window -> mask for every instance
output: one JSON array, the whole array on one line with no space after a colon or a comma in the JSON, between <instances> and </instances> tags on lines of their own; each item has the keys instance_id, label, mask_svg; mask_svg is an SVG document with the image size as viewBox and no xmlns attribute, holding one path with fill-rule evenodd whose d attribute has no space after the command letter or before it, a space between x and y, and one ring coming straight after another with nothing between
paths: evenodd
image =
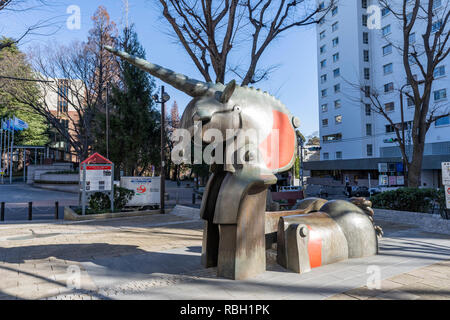
<instances>
[{"instance_id":1,"label":"window","mask_svg":"<svg viewBox=\"0 0 450 320\"><path fill-rule=\"evenodd\" d=\"M321 96L324 97L328 96L327 95L327 89L323 89L321 92Z\"/></svg>"},{"instance_id":2,"label":"window","mask_svg":"<svg viewBox=\"0 0 450 320\"><path fill-rule=\"evenodd\" d=\"M338 12L338 7L334 7L332 10L332 16L335 16Z\"/></svg>"},{"instance_id":3,"label":"window","mask_svg":"<svg viewBox=\"0 0 450 320\"><path fill-rule=\"evenodd\" d=\"M393 82L391 82L384 85L384 91L385 93L390 92L394 90L394 86Z\"/></svg>"},{"instance_id":4,"label":"window","mask_svg":"<svg viewBox=\"0 0 450 320\"><path fill-rule=\"evenodd\" d=\"M337 109L341 107L341 100L339 99L340 100L335 100L334 103L334 108Z\"/></svg>"},{"instance_id":5,"label":"window","mask_svg":"<svg viewBox=\"0 0 450 320\"><path fill-rule=\"evenodd\" d=\"M322 104L321 107L322 112L327 112L328 110L328 105L326 104Z\"/></svg>"},{"instance_id":6,"label":"window","mask_svg":"<svg viewBox=\"0 0 450 320\"><path fill-rule=\"evenodd\" d=\"M322 54L326 52L326 45L324 45L320 47L320 54Z\"/></svg>"},{"instance_id":7,"label":"window","mask_svg":"<svg viewBox=\"0 0 450 320\"><path fill-rule=\"evenodd\" d=\"M325 142L329 142L338 141L342 140L342 134L340 133L336 133L338 134L326 135L328 136L323 136L323 141Z\"/></svg>"},{"instance_id":8,"label":"window","mask_svg":"<svg viewBox=\"0 0 450 320\"><path fill-rule=\"evenodd\" d=\"M411 81L410 83L409 78L406 78L406 81L407 85L411 85ZM417 78L417 74L414 74L413 76L414 80L416 80L417 82L418 76Z\"/></svg>"},{"instance_id":9,"label":"window","mask_svg":"<svg viewBox=\"0 0 450 320\"><path fill-rule=\"evenodd\" d=\"M364 89L365 97L370 97L371 91L371 87L369 86L365 86Z\"/></svg>"},{"instance_id":10,"label":"window","mask_svg":"<svg viewBox=\"0 0 450 320\"><path fill-rule=\"evenodd\" d=\"M392 46L393 45L389 44L387 45L382 48L383 52L383 55L386 55L392 53Z\"/></svg>"},{"instance_id":11,"label":"window","mask_svg":"<svg viewBox=\"0 0 450 320\"><path fill-rule=\"evenodd\" d=\"M372 125L371 123L367 123L366 126L366 136L372 136Z\"/></svg>"},{"instance_id":12,"label":"window","mask_svg":"<svg viewBox=\"0 0 450 320\"><path fill-rule=\"evenodd\" d=\"M325 36L325 31L322 31L320 34L320 40L324 39L326 35Z\"/></svg>"},{"instance_id":13,"label":"window","mask_svg":"<svg viewBox=\"0 0 450 320\"><path fill-rule=\"evenodd\" d=\"M395 103L393 102L388 102L390 103L386 103L385 106L385 111L387 112L391 112L395 110Z\"/></svg>"},{"instance_id":14,"label":"window","mask_svg":"<svg viewBox=\"0 0 450 320\"><path fill-rule=\"evenodd\" d=\"M381 11L382 17L383 17L389 14L390 13L390 9L386 7L384 7L384 9L383 7Z\"/></svg>"},{"instance_id":15,"label":"window","mask_svg":"<svg viewBox=\"0 0 450 320\"><path fill-rule=\"evenodd\" d=\"M337 151L336 154L336 159L342 159L342 152L341 151Z\"/></svg>"},{"instance_id":16,"label":"window","mask_svg":"<svg viewBox=\"0 0 450 320\"><path fill-rule=\"evenodd\" d=\"M325 160L329 160L329 153L323 153L323 159Z\"/></svg>"},{"instance_id":17,"label":"window","mask_svg":"<svg viewBox=\"0 0 450 320\"><path fill-rule=\"evenodd\" d=\"M411 97L407 97L407 106L410 107L415 106L414 98L413 100Z\"/></svg>"},{"instance_id":18,"label":"window","mask_svg":"<svg viewBox=\"0 0 450 320\"><path fill-rule=\"evenodd\" d=\"M336 68L338 69L333 70L333 74L335 78L339 76L340 76L340 68Z\"/></svg>"},{"instance_id":19,"label":"window","mask_svg":"<svg viewBox=\"0 0 450 320\"><path fill-rule=\"evenodd\" d=\"M363 53L363 58L364 62L369 62L369 50L364 50Z\"/></svg>"},{"instance_id":20,"label":"window","mask_svg":"<svg viewBox=\"0 0 450 320\"><path fill-rule=\"evenodd\" d=\"M340 84L336 84L335 86L334 84L334 91L335 93L339 93L341 89Z\"/></svg>"},{"instance_id":21,"label":"window","mask_svg":"<svg viewBox=\"0 0 450 320\"><path fill-rule=\"evenodd\" d=\"M434 91L434 100L437 101L442 100L447 98L446 91L446 89L442 89L440 90Z\"/></svg>"},{"instance_id":22,"label":"window","mask_svg":"<svg viewBox=\"0 0 450 320\"><path fill-rule=\"evenodd\" d=\"M369 42L369 33L365 32L363 32L363 44L368 44Z\"/></svg>"},{"instance_id":23,"label":"window","mask_svg":"<svg viewBox=\"0 0 450 320\"><path fill-rule=\"evenodd\" d=\"M370 80L370 69L368 68L364 68L364 79L366 80Z\"/></svg>"},{"instance_id":24,"label":"window","mask_svg":"<svg viewBox=\"0 0 450 320\"><path fill-rule=\"evenodd\" d=\"M410 33L409 38L409 42L412 43L410 44L415 43L416 39L415 33Z\"/></svg>"},{"instance_id":25,"label":"window","mask_svg":"<svg viewBox=\"0 0 450 320\"><path fill-rule=\"evenodd\" d=\"M395 132L395 128L394 126L389 124L390 125L386 125L385 127L386 129L386 133L391 133Z\"/></svg>"},{"instance_id":26,"label":"window","mask_svg":"<svg viewBox=\"0 0 450 320\"><path fill-rule=\"evenodd\" d=\"M391 33L391 27L392 26L388 25L382 28L382 35L385 36Z\"/></svg>"},{"instance_id":27,"label":"window","mask_svg":"<svg viewBox=\"0 0 450 320\"><path fill-rule=\"evenodd\" d=\"M326 59L325 59L321 61L320 64L321 68L325 68L326 66Z\"/></svg>"},{"instance_id":28,"label":"window","mask_svg":"<svg viewBox=\"0 0 450 320\"><path fill-rule=\"evenodd\" d=\"M367 0L362 0L362 8L367 9L368 5L368 4Z\"/></svg>"},{"instance_id":29,"label":"window","mask_svg":"<svg viewBox=\"0 0 450 320\"><path fill-rule=\"evenodd\" d=\"M441 19L437 21L432 24L432 32L436 32L441 28L442 24L442 19Z\"/></svg>"},{"instance_id":30,"label":"window","mask_svg":"<svg viewBox=\"0 0 450 320\"><path fill-rule=\"evenodd\" d=\"M319 9L321 10L325 8L325 4L326 3L322 2L320 3L319 4Z\"/></svg>"},{"instance_id":31,"label":"window","mask_svg":"<svg viewBox=\"0 0 450 320\"><path fill-rule=\"evenodd\" d=\"M322 84L326 82L327 80L327 75L325 74L321 76L321 82Z\"/></svg>"},{"instance_id":32,"label":"window","mask_svg":"<svg viewBox=\"0 0 450 320\"><path fill-rule=\"evenodd\" d=\"M333 47L336 47L339 43L339 38L337 37L333 39L332 42Z\"/></svg>"},{"instance_id":33,"label":"window","mask_svg":"<svg viewBox=\"0 0 450 320\"><path fill-rule=\"evenodd\" d=\"M322 121L322 125L323 127L327 127L328 125L328 119L323 119Z\"/></svg>"},{"instance_id":34,"label":"window","mask_svg":"<svg viewBox=\"0 0 450 320\"><path fill-rule=\"evenodd\" d=\"M371 144L367 144L366 148L367 156L373 156L373 145Z\"/></svg>"},{"instance_id":35,"label":"window","mask_svg":"<svg viewBox=\"0 0 450 320\"><path fill-rule=\"evenodd\" d=\"M337 31L339 26L338 22L336 22L332 24L332 30L333 32Z\"/></svg>"},{"instance_id":36,"label":"window","mask_svg":"<svg viewBox=\"0 0 450 320\"><path fill-rule=\"evenodd\" d=\"M393 72L393 65L394 64L390 63L383 66L383 71L385 75L389 74Z\"/></svg>"},{"instance_id":37,"label":"window","mask_svg":"<svg viewBox=\"0 0 450 320\"><path fill-rule=\"evenodd\" d=\"M434 78L437 78L445 75L445 66L441 66L437 67L434 71Z\"/></svg>"},{"instance_id":38,"label":"window","mask_svg":"<svg viewBox=\"0 0 450 320\"><path fill-rule=\"evenodd\" d=\"M367 27L368 16L364 14L362 16L362 25L365 27Z\"/></svg>"},{"instance_id":39,"label":"window","mask_svg":"<svg viewBox=\"0 0 450 320\"><path fill-rule=\"evenodd\" d=\"M342 115L338 115L336 116L335 117L335 123L337 124L341 124L342 122Z\"/></svg>"},{"instance_id":40,"label":"window","mask_svg":"<svg viewBox=\"0 0 450 320\"><path fill-rule=\"evenodd\" d=\"M58 113L67 113L68 111L68 100L67 100L69 92L69 87L68 80L63 79L59 79L58 82L58 88L57 107Z\"/></svg>"},{"instance_id":41,"label":"window","mask_svg":"<svg viewBox=\"0 0 450 320\"><path fill-rule=\"evenodd\" d=\"M321 18L319 21L319 25L323 25L325 22L326 21L325 18Z\"/></svg>"},{"instance_id":42,"label":"window","mask_svg":"<svg viewBox=\"0 0 450 320\"><path fill-rule=\"evenodd\" d=\"M337 53L333 55L333 62L335 63L339 61L339 53Z\"/></svg>"},{"instance_id":43,"label":"window","mask_svg":"<svg viewBox=\"0 0 450 320\"><path fill-rule=\"evenodd\" d=\"M371 105L369 104L365 104L365 112L366 116L370 116L371 114Z\"/></svg>"},{"instance_id":44,"label":"window","mask_svg":"<svg viewBox=\"0 0 450 320\"><path fill-rule=\"evenodd\" d=\"M446 116L446 117L441 118L435 121L435 126L437 126L450 125L450 116Z\"/></svg>"}]
</instances>

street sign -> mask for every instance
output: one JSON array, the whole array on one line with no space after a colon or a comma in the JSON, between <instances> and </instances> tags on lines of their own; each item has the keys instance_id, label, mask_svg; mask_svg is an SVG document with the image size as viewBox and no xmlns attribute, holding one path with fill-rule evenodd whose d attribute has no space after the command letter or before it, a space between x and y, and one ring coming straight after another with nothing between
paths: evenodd
<instances>
[{"instance_id":1,"label":"street sign","mask_svg":"<svg viewBox=\"0 0 450 320\"><path fill-rule=\"evenodd\" d=\"M446 185L448 186L445 186L446 194L446 205L447 209L450 209L450 185Z\"/></svg>"},{"instance_id":2,"label":"street sign","mask_svg":"<svg viewBox=\"0 0 450 320\"><path fill-rule=\"evenodd\" d=\"M442 165L442 177L443 185L450 186L450 162L443 162Z\"/></svg>"}]
</instances>

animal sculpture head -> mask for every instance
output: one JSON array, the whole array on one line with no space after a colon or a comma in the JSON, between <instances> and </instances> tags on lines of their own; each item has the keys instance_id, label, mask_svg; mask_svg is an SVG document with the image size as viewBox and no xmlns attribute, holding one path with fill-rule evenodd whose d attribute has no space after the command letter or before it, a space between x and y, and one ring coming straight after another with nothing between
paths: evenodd
<instances>
[{"instance_id":1,"label":"animal sculpture head","mask_svg":"<svg viewBox=\"0 0 450 320\"><path fill-rule=\"evenodd\" d=\"M262 160L260 164L267 171L274 173L285 171L291 168L295 160L296 148L296 138L295 129L300 126L298 118L294 117L282 103L266 92L247 87L238 86L234 80L227 85L219 83L207 83L190 78L121 51L105 46L107 50L194 98L186 107L181 120L181 127L188 130L192 137L201 125L201 139L204 144L217 143L229 143L237 140L236 150L247 145L253 145L252 156ZM211 132L222 133L219 135L211 134Z\"/></svg>"}]
</instances>

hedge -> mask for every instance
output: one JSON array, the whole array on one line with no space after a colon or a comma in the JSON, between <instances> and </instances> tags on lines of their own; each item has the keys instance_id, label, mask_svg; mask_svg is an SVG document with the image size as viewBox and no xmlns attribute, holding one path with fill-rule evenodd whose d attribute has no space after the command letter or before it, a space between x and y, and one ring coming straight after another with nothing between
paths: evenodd
<instances>
[{"instance_id":1,"label":"hedge","mask_svg":"<svg viewBox=\"0 0 450 320\"><path fill-rule=\"evenodd\" d=\"M440 211L445 208L445 197L443 189L421 188L400 188L395 190L383 192L370 198L374 208L415 212L423 212L428 213L433 209L433 205L437 204Z\"/></svg>"}]
</instances>

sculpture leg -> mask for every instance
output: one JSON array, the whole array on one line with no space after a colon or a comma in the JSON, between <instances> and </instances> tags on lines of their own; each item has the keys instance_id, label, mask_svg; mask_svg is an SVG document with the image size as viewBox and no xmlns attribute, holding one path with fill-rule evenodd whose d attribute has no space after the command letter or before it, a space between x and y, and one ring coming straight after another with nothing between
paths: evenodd
<instances>
[{"instance_id":1,"label":"sculpture leg","mask_svg":"<svg viewBox=\"0 0 450 320\"><path fill-rule=\"evenodd\" d=\"M209 180L206 188L207 192L203 198L202 202L201 215L205 221L203 234L202 253L201 262L204 267L208 268L217 266L219 245L219 229L218 225L213 223L215 209L217 198L222 182L226 175L226 172L219 172L213 174Z\"/></svg>"},{"instance_id":2,"label":"sculpture leg","mask_svg":"<svg viewBox=\"0 0 450 320\"><path fill-rule=\"evenodd\" d=\"M267 187L260 187L249 191L242 201L240 206L237 224L223 224L219 225L219 237L218 276L236 280L242 280L259 274L265 272L266 268L265 235L265 208L267 192Z\"/></svg>"}]
</instances>

